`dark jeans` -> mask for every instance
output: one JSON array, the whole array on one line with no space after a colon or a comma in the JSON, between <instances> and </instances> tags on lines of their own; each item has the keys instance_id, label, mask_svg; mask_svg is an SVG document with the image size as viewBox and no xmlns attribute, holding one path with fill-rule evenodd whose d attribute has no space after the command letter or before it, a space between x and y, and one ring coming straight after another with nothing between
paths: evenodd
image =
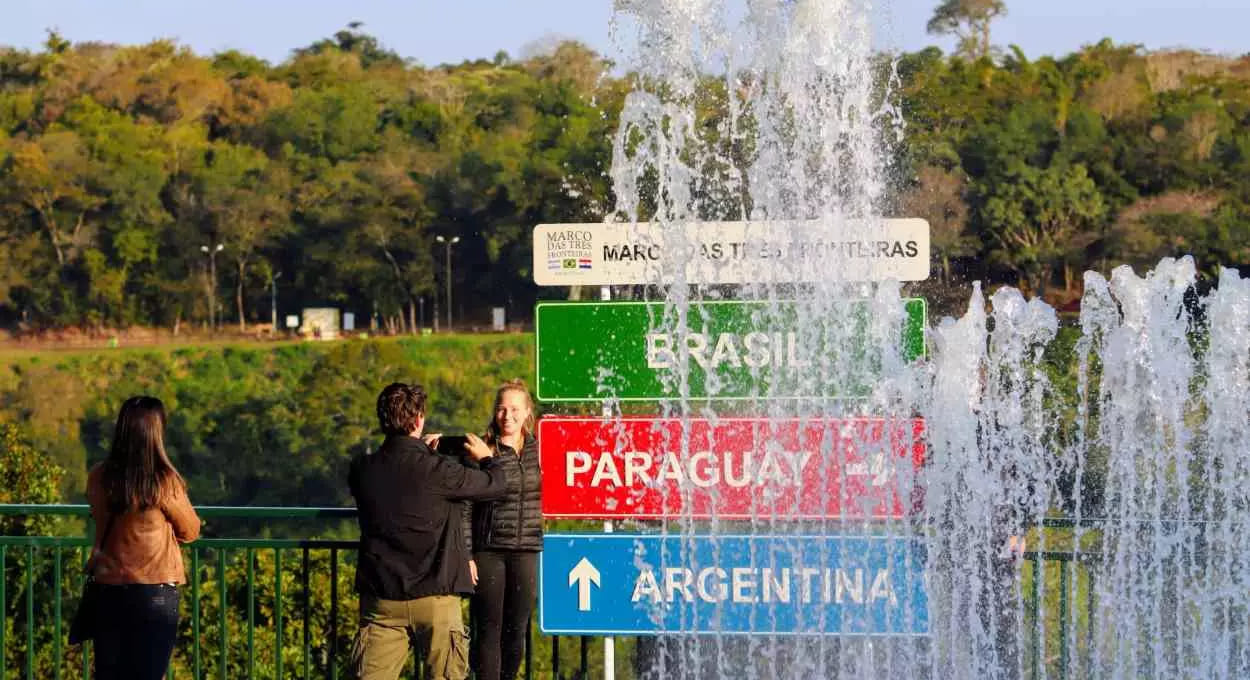
<instances>
[{"instance_id":1,"label":"dark jeans","mask_svg":"<svg viewBox=\"0 0 1250 680\"><path fill-rule=\"evenodd\" d=\"M94 645L95 675L96 680L160 680L165 674L175 645L178 620L179 590L173 585L134 585L101 586L101 615L105 618L99 621Z\"/></svg>"},{"instance_id":2,"label":"dark jeans","mask_svg":"<svg viewBox=\"0 0 1250 680\"><path fill-rule=\"evenodd\" d=\"M528 625L536 600L538 552L494 551L474 553L478 574L476 590L471 602L473 622L473 633L471 641L471 662L477 680L514 680L520 666L525 647Z\"/></svg>"}]
</instances>

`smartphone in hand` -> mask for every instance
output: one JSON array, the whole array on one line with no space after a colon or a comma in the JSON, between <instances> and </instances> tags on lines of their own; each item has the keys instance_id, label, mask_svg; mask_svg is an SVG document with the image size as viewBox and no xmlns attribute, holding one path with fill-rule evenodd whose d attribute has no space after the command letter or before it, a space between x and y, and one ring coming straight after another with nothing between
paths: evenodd
<instances>
[{"instance_id":1,"label":"smartphone in hand","mask_svg":"<svg viewBox=\"0 0 1250 680\"><path fill-rule=\"evenodd\" d=\"M439 438L437 445L437 453L444 455L456 456L459 457L468 454L465 446L467 442L467 436L463 435L444 435Z\"/></svg>"}]
</instances>

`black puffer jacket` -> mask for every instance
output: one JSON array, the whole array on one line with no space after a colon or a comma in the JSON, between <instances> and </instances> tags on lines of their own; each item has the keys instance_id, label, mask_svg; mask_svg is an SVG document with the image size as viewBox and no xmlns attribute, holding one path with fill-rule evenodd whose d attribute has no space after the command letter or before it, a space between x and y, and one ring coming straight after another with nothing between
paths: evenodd
<instances>
[{"instance_id":1,"label":"black puffer jacket","mask_svg":"<svg viewBox=\"0 0 1250 680\"><path fill-rule=\"evenodd\" d=\"M511 447L501 444L497 447L495 467L504 471L509 494L498 501L473 503L473 551L510 550L536 552L542 550L543 526L541 507L541 477L536 438L527 435L520 456Z\"/></svg>"}]
</instances>

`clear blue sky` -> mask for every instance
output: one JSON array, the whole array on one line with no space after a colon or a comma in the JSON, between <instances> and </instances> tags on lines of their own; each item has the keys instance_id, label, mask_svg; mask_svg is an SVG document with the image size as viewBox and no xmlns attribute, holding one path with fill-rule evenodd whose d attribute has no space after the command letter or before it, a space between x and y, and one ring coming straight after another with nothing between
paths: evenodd
<instances>
[{"instance_id":1,"label":"clear blue sky","mask_svg":"<svg viewBox=\"0 0 1250 680\"><path fill-rule=\"evenodd\" d=\"M215 0L200 2L170 0L4 0L0 16L0 44L36 49L44 39L45 29L55 27L71 41L91 40L133 44L161 37L174 38L203 55L234 47L278 63L292 50L329 35L357 19L387 47L427 65L491 56L501 48L516 56L531 44L554 35L579 39L609 56L620 56L609 34L612 0ZM1250 0L1007 0L1009 15L994 26L995 43L1020 45L1028 55L1061 54L1108 36L1119 42L1137 42L1151 49L1184 46L1233 55L1250 54ZM912 50L933 43L949 50L951 43L925 35L924 26L938 0L878 0L886 17L877 23L880 46Z\"/></svg>"}]
</instances>

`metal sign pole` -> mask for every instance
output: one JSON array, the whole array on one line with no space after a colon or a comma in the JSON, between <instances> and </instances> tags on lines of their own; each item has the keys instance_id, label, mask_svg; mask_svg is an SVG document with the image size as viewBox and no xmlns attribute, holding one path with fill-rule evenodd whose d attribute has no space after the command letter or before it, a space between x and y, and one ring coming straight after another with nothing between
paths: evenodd
<instances>
[{"instance_id":1,"label":"metal sign pole","mask_svg":"<svg viewBox=\"0 0 1250 680\"><path fill-rule=\"evenodd\" d=\"M614 680L615 656L614 637L609 636L604 638L604 680ZM610 286L605 285L600 287L600 300L605 301L611 301L611 290ZM603 524L604 533L612 533L614 529L612 520L605 520ZM602 416L606 418L611 416L611 406L604 402L601 412Z\"/></svg>"}]
</instances>

